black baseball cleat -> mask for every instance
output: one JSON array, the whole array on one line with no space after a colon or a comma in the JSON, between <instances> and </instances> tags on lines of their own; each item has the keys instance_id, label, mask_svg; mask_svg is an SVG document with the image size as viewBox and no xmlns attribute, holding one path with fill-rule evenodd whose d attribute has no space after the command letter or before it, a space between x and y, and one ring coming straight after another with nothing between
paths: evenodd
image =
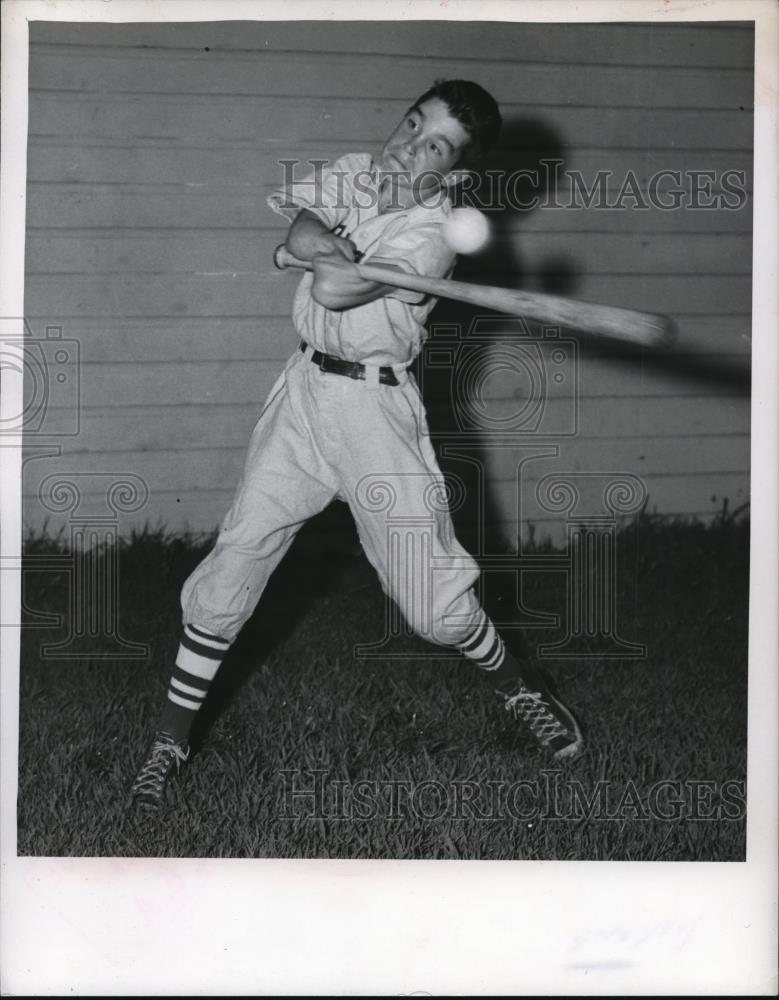
<instances>
[{"instance_id":1,"label":"black baseball cleat","mask_svg":"<svg viewBox=\"0 0 779 1000\"><path fill-rule=\"evenodd\" d=\"M130 789L130 798L136 805L157 809L163 804L166 786L173 773L178 774L183 764L189 759L190 747L186 741L176 741L173 736L165 732L157 732L154 737L146 759L140 768Z\"/></svg>"},{"instance_id":2,"label":"black baseball cleat","mask_svg":"<svg viewBox=\"0 0 779 1000\"><path fill-rule=\"evenodd\" d=\"M538 743L550 752L555 759L571 758L577 756L583 748L583 737L578 724L572 714L552 692L540 669L523 664L520 678L507 690L498 689L497 693L505 700L505 709L522 721Z\"/></svg>"}]
</instances>

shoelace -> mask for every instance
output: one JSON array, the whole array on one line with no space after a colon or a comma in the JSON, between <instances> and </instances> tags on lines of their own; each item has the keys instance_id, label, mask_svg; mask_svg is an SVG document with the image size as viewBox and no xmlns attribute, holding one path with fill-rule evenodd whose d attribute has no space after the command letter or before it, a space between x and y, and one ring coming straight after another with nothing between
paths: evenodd
<instances>
[{"instance_id":1,"label":"shoelace","mask_svg":"<svg viewBox=\"0 0 779 1000\"><path fill-rule=\"evenodd\" d=\"M540 692L534 692L522 687L517 693L506 700L505 708L524 720L539 740L544 745L557 736L567 734L567 730L547 707Z\"/></svg>"},{"instance_id":2,"label":"shoelace","mask_svg":"<svg viewBox=\"0 0 779 1000\"><path fill-rule=\"evenodd\" d=\"M163 743L158 741L153 744L149 758L140 771L133 785L133 792L137 794L147 792L157 793L161 790L168 772L175 761L185 762L188 758L188 754L177 743Z\"/></svg>"}]
</instances>

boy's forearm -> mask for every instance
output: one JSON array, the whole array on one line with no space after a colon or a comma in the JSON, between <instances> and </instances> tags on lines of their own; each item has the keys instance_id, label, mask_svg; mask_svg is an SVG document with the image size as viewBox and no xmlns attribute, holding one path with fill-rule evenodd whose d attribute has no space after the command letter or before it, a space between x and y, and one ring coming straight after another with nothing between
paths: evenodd
<instances>
[{"instance_id":1,"label":"boy's forearm","mask_svg":"<svg viewBox=\"0 0 779 1000\"><path fill-rule=\"evenodd\" d=\"M353 264L327 258L318 258L314 268L315 278L312 294L315 300L329 309L340 311L369 303L395 291L395 287L363 278ZM403 270L387 261L381 261L387 269L400 272Z\"/></svg>"},{"instance_id":2,"label":"boy's forearm","mask_svg":"<svg viewBox=\"0 0 779 1000\"><path fill-rule=\"evenodd\" d=\"M300 260L310 261L315 258L325 256L330 261L321 261L315 269L315 281L312 293L315 300L332 310L343 310L366 304L395 291L395 287L363 279L350 264L354 256L354 247L350 240L335 236L315 213L303 208L291 224L286 241L286 248ZM381 260L382 265L399 270L391 261Z\"/></svg>"},{"instance_id":3,"label":"boy's forearm","mask_svg":"<svg viewBox=\"0 0 779 1000\"><path fill-rule=\"evenodd\" d=\"M326 224L313 212L303 208L291 224L286 241L287 249L295 256L302 260L310 260L318 254L331 253L339 250L346 257L340 245L348 242L330 232Z\"/></svg>"},{"instance_id":4,"label":"boy's forearm","mask_svg":"<svg viewBox=\"0 0 779 1000\"><path fill-rule=\"evenodd\" d=\"M359 287L352 285L347 289L339 286L337 283L321 282L313 288L313 297L321 304L332 310L339 311L366 304L384 296L394 290L391 286L381 285L366 281Z\"/></svg>"}]
</instances>

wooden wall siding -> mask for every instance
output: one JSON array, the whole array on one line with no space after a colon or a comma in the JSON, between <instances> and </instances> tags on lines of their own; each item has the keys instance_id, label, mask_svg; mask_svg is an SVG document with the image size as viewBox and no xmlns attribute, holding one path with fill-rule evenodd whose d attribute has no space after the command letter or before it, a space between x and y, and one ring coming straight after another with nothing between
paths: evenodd
<instances>
[{"instance_id":1,"label":"wooden wall siding","mask_svg":"<svg viewBox=\"0 0 779 1000\"><path fill-rule=\"evenodd\" d=\"M265 195L282 180L278 158L333 158L351 149L374 151L409 103L436 77L468 76L495 92L507 120L505 164L529 141L592 183L599 170L612 170L617 184L632 170L645 194L652 175L661 169L743 171L748 203L738 211L582 210L553 206L504 215L498 223L502 260L524 288L546 289L563 279L567 295L676 315L683 337L675 355L662 361L624 357L601 344L582 344L578 375L579 427L577 437L557 439L559 458L528 470L527 487L550 471L622 471L643 477L651 507L663 513L706 517L749 500L749 382L751 331L752 30L750 25L595 25L247 23L95 25L36 22L31 25L26 315L37 337L52 325L80 343L80 433L61 439L61 458L29 462L25 485L27 523L58 522L36 499L40 481L54 470L133 472L148 481L149 504L125 524L208 531L216 526L228 506L251 428L267 391L297 342L288 317L296 278L273 271L270 256L286 230L265 205ZM495 513L508 539L517 538L515 468L522 451L492 448L489 437L481 443ZM521 389L497 375L487 387L491 415L516 411ZM537 511L536 532L564 538L563 523ZM67 400L51 411L48 429L73 425ZM478 280L512 280L493 261ZM571 186L565 174L555 195L567 205ZM548 404L562 413L571 402L561 397Z\"/></svg>"}]
</instances>

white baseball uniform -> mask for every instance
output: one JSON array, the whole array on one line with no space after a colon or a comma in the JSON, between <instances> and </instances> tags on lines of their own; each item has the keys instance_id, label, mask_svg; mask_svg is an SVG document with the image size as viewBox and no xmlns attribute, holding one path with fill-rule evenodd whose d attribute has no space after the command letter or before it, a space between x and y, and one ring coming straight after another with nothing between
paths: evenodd
<instances>
[{"instance_id":1,"label":"white baseball uniform","mask_svg":"<svg viewBox=\"0 0 779 1000\"><path fill-rule=\"evenodd\" d=\"M184 620L231 641L253 611L271 575L304 523L339 497L352 511L363 546L383 585L417 633L434 642L452 646L472 633L481 611L473 589L479 567L455 539L442 476L430 442L422 400L415 381L405 370L422 348L426 319L435 302L417 293L398 289L367 304L341 311L329 311L311 298L313 274L304 273L294 299L293 323L307 350L296 350L274 386L255 426L235 500L223 523L214 548L187 580L182 593ZM443 240L441 229L452 208L443 191L431 202L396 211L379 213L376 168L367 153L345 156L313 182L311 176L269 196L268 204L291 222L303 207L315 212L329 228L351 239L366 260L387 261L411 272L442 277L450 274L456 257ZM365 365L365 380L322 371L310 360L313 350ZM392 366L399 385L380 384L379 367Z\"/></svg>"}]
</instances>

